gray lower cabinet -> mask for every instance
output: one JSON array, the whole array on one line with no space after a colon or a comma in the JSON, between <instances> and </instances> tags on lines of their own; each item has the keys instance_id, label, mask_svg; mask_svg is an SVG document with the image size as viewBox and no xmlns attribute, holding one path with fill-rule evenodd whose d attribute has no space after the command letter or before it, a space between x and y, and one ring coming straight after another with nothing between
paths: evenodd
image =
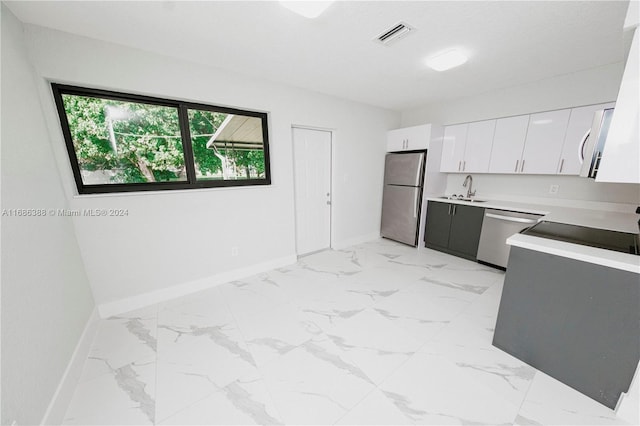
<instances>
[{"instance_id":1,"label":"gray lower cabinet","mask_svg":"<svg viewBox=\"0 0 640 426\"><path fill-rule=\"evenodd\" d=\"M622 393L628 390L640 357L640 283L638 274L512 246L493 339L493 345L588 396L613 409Z\"/></svg>"},{"instance_id":2,"label":"gray lower cabinet","mask_svg":"<svg viewBox=\"0 0 640 426\"><path fill-rule=\"evenodd\" d=\"M425 230L425 246L437 250L472 260L476 260L478 246L484 213L484 208L436 201L428 201Z\"/></svg>"}]
</instances>

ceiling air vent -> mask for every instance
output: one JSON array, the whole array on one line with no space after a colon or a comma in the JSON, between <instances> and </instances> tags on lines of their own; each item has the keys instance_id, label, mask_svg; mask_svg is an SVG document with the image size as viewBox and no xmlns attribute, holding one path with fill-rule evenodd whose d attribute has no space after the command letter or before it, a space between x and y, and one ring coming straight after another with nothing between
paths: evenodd
<instances>
[{"instance_id":1,"label":"ceiling air vent","mask_svg":"<svg viewBox=\"0 0 640 426\"><path fill-rule=\"evenodd\" d=\"M408 34L415 29L409 25L403 22L400 22L389 29L385 31L375 39L378 42L387 45L404 37Z\"/></svg>"}]
</instances>

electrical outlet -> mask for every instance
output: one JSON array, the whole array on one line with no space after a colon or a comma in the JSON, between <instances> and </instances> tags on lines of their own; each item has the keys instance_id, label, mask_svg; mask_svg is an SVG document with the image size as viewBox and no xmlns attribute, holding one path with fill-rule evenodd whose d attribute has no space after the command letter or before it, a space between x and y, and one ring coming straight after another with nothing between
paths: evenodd
<instances>
[{"instance_id":1,"label":"electrical outlet","mask_svg":"<svg viewBox=\"0 0 640 426\"><path fill-rule=\"evenodd\" d=\"M236 256L238 256L239 252L238 247L232 247L231 250L231 255L235 257Z\"/></svg>"},{"instance_id":2,"label":"electrical outlet","mask_svg":"<svg viewBox=\"0 0 640 426\"><path fill-rule=\"evenodd\" d=\"M559 185L551 185L549 190L549 194L557 194L559 190Z\"/></svg>"}]
</instances>

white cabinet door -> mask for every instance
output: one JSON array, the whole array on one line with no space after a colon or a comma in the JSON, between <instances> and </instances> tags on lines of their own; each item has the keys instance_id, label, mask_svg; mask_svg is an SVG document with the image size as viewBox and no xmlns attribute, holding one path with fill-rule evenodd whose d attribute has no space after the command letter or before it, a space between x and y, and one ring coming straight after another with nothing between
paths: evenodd
<instances>
[{"instance_id":1,"label":"white cabinet door","mask_svg":"<svg viewBox=\"0 0 640 426\"><path fill-rule=\"evenodd\" d=\"M400 151L404 150L406 144L406 139L407 141L405 129L394 129L396 130L391 130L387 132L387 152L393 152Z\"/></svg>"},{"instance_id":2,"label":"white cabinet door","mask_svg":"<svg viewBox=\"0 0 640 426\"><path fill-rule=\"evenodd\" d=\"M596 182L613 182L640 183L640 133L639 129L640 101L639 97L640 85L640 43L639 38L640 30L636 29L631 46L629 56L627 61L609 131L606 140L599 169L596 176Z\"/></svg>"},{"instance_id":3,"label":"white cabinet door","mask_svg":"<svg viewBox=\"0 0 640 426\"><path fill-rule=\"evenodd\" d=\"M387 152L393 152L413 150L422 150L428 148L430 136L431 126L430 124L415 126L391 130L387 132Z\"/></svg>"},{"instance_id":4,"label":"white cabinet door","mask_svg":"<svg viewBox=\"0 0 640 426\"><path fill-rule=\"evenodd\" d=\"M407 140L406 146L405 150L419 150L428 149L429 145L430 136L431 130L431 124L422 125L405 128L405 132Z\"/></svg>"},{"instance_id":5,"label":"white cabinet door","mask_svg":"<svg viewBox=\"0 0 640 426\"><path fill-rule=\"evenodd\" d=\"M529 125L522 159L519 170L521 173L532 174L556 174L569 119L570 109L566 109L529 115Z\"/></svg>"},{"instance_id":6,"label":"white cabinet door","mask_svg":"<svg viewBox=\"0 0 640 426\"><path fill-rule=\"evenodd\" d=\"M525 142L529 120L529 115L527 115L496 119L496 124L489 166L489 173L517 173L520 169L520 165Z\"/></svg>"},{"instance_id":7,"label":"white cabinet door","mask_svg":"<svg viewBox=\"0 0 640 426\"><path fill-rule=\"evenodd\" d=\"M584 140L588 135L591 128L595 112L607 108L612 108L616 103L609 103L607 104L600 104L581 107L571 109L570 115L563 147L558 166L557 173L563 175L579 175L582 163L581 152Z\"/></svg>"},{"instance_id":8,"label":"white cabinet door","mask_svg":"<svg viewBox=\"0 0 640 426\"><path fill-rule=\"evenodd\" d=\"M468 122L458 125L446 126L444 132L440 172L461 172L465 149L468 126L469 126Z\"/></svg>"},{"instance_id":9,"label":"white cabinet door","mask_svg":"<svg viewBox=\"0 0 640 426\"><path fill-rule=\"evenodd\" d=\"M496 120L489 120L485 121L470 123L468 128L463 162L462 171L472 173L487 173L489 169L489 165L495 128Z\"/></svg>"}]
</instances>

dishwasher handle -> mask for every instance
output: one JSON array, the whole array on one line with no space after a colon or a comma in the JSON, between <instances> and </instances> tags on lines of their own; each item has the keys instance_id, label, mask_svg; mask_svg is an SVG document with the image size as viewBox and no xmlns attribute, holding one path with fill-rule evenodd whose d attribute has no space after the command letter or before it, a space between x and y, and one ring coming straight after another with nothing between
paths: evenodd
<instances>
[{"instance_id":1,"label":"dishwasher handle","mask_svg":"<svg viewBox=\"0 0 640 426\"><path fill-rule=\"evenodd\" d=\"M501 215L490 213L485 213L485 217L501 220L520 223L531 224L535 223L538 221L535 219L531 219L516 217Z\"/></svg>"}]
</instances>

